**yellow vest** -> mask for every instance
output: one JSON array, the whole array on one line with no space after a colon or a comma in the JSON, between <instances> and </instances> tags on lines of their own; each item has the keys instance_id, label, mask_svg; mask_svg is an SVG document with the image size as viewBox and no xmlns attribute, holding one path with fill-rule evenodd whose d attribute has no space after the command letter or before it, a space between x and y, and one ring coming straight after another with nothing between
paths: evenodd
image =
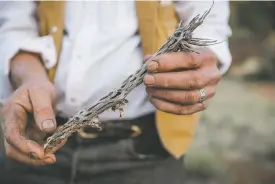
<instances>
[{"instance_id":1,"label":"yellow vest","mask_svg":"<svg viewBox=\"0 0 275 184\"><path fill-rule=\"evenodd\" d=\"M179 22L175 10L174 4L162 4L157 1L136 1L136 7L139 26L139 33L141 37L143 53L146 55L155 53L160 47L175 30ZM198 114L188 115L177 115L161 112L163 111L156 111L156 125L163 145L170 154L176 158L180 158L185 153L193 139L198 119ZM59 56L61 50L64 24L65 8L65 1L38 1L37 8L38 22L41 36L48 35L53 35L56 50ZM49 78L53 81L56 66L49 70Z\"/></svg>"}]
</instances>

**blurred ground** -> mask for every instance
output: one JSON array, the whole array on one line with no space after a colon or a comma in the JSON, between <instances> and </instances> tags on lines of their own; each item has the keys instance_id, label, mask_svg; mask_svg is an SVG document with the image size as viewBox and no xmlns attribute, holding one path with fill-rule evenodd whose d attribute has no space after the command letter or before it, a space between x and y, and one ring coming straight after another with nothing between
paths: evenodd
<instances>
[{"instance_id":1,"label":"blurred ground","mask_svg":"<svg viewBox=\"0 0 275 184\"><path fill-rule=\"evenodd\" d=\"M247 82L225 77L221 83L216 95L207 111L204 112L202 119L198 127L196 139L188 152L186 163L190 177L190 184L275 184L275 168L274 164L275 156L275 140L273 137L275 134L275 95L275 84L264 82Z\"/></svg>"}]
</instances>

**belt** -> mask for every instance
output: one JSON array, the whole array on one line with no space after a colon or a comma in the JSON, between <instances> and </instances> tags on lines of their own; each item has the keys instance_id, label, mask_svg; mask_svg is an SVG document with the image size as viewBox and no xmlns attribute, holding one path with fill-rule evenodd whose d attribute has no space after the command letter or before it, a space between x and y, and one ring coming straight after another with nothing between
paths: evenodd
<instances>
[{"instance_id":1,"label":"belt","mask_svg":"<svg viewBox=\"0 0 275 184\"><path fill-rule=\"evenodd\" d=\"M148 129L152 129L154 126L155 119L155 115L156 114L152 113L135 119L128 120L126 119L102 122L103 124L103 130L101 131L96 130L95 128L87 127L80 129L77 133L82 139L86 139L107 138L115 138L120 139L133 137L137 137L143 133L144 131L148 131ZM57 117L56 118L58 125L61 125L67 122L67 118Z\"/></svg>"}]
</instances>

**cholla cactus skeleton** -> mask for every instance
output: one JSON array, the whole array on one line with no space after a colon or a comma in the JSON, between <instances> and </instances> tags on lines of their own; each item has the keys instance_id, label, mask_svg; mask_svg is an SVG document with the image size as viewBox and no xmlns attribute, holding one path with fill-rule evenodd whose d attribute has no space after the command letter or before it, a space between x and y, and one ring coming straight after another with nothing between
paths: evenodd
<instances>
[{"instance_id":1,"label":"cholla cactus skeleton","mask_svg":"<svg viewBox=\"0 0 275 184\"><path fill-rule=\"evenodd\" d=\"M63 139L67 138L82 128L89 126L97 129L100 131L103 129L102 124L99 120L98 115L111 108L113 110L120 110L120 116L123 116L123 109L127 102L126 98L129 93L143 82L143 78L147 72L147 67L146 63L134 74L129 76L122 84L119 88L114 90L107 95L103 97L94 105L90 107L84 109L78 112L56 131L52 136L48 138L46 144L44 145L44 149L46 152L51 150L59 144L60 144ZM180 24L174 33L174 34L169 37L167 41L147 62L151 60L155 57L161 54L169 53L174 52L195 52L193 46L208 46L214 44L218 44L216 40L207 39L203 38L193 38L193 31L202 24L207 15L209 14L213 5L212 3L211 8L202 15L203 16L198 15L192 19L188 25L184 26L181 20Z\"/></svg>"}]
</instances>

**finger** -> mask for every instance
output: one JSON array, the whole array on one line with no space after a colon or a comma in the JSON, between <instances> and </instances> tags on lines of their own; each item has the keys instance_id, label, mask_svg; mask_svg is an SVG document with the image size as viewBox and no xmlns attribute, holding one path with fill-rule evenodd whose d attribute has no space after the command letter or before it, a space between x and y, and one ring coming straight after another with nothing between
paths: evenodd
<instances>
[{"instance_id":1,"label":"finger","mask_svg":"<svg viewBox=\"0 0 275 184\"><path fill-rule=\"evenodd\" d=\"M144 63L145 63L154 55L145 55L143 59Z\"/></svg>"},{"instance_id":2,"label":"finger","mask_svg":"<svg viewBox=\"0 0 275 184\"><path fill-rule=\"evenodd\" d=\"M200 66L202 62L201 57L199 57L199 54L193 53L178 52L174 53L171 53L160 55L152 59L152 61L148 62L147 67L149 73L152 72L165 72L177 70L182 69L194 69L200 67Z\"/></svg>"},{"instance_id":3,"label":"finger","mask_svg":"<svg viewBox=\"0 0 275 184\"><path fill-rule=\"evenodd\" d=\"M51 133L55 131L56 127L56 123L55 116L53 108L53 106L51 98L47 91L44 90L40 88L33 88L28 92L30 93L30 97L33 107L35 121L40 130L47 133Z\"/></svg>"},{"instance_id":4,"label":"finger","mask_svg":"<svg viewBox=\"0 0 275 184\"><path fill-rule=\"evenodd\" d=\"M144 80L145 85L153 87L167 88L174 89L183 89L187 90L198 89L205 87L209 82L212 79L208 77L202 72L195 71L189 70L191 71L177 72L161 73L147 74L145 75Z\"/></svg>"},{"instance_id":5,"label":"finger","mask_svg":"<svg viewBox=\"0 0 275 184\"><path fill-rule=\"evenodd\" d=\"M172 90L157 88L151 87L147 87L146 90L148 94L159 99L174 103L176 103L186 105L191 105L195 104L199 102L201 98L199 90L193 90L189 91L185 90L176 90L170 89ZM206 99L212 98L215 94L215 90L216 91L214 86L210 86L205 88L206 94Z\"/></svg>"},{"instance_id":6,"label":"finger","mask_svg":"<svg viewBox=\"0 0 275 184\"><path fill-rule=\"evenodd\" d=\"M23 107L15 104L10 104L12 105L6 105L3 110L5 115L3 125L2 124L3 132L4 136L7 142L16 149L23 153L23 154L28 155L32 154L36 156L36 157L40 159L44 157L44 153L42 147L37 144L37 143L33 141L28 139L25 134L26 122L27 118L26 111L25 113Z\"/></svg>"},{"instance_id":7,"label":"finger","mask_svg":"<svg viewBox=\"0 0 275 184\"><path fill-rule=\"evenodd\" d=\"M8 158L13 159L22 163L26 163L24 164L39 166L39 165L52 164L56 161L55 157L49 156L45 157L45 159L38 159L35 155L29 154L31 155L25 155L21 153L10 145L10 144L5 141L6 154Z\"/></svg>"},{"instance_id":8,"label":"finger","mask_svg":"<svg viewBox=\"0 0 275 184\"><path fill-rule=\"evenodd\" d=\"M199 103L192 105L182 105L169 102L153 97L150 97L149 100L156 108L162 111L169 113L180 115L190 115L194 113L199 112L206 109L206 105L203 103Z\"/></svg>"},{"instance_id":9,"label":"finger","mask_svg":"<svg viewBox=\"0 0 275 184\"><path fill-rule=\"evenodd\" d=\"M25 133L28 138L38 143L39 145L43 145L44 142L47 135L46 133L41 131L37 126L34 121L30 121L27 126L26 130L24 131L27 133Z\"/></svg>"}]
</instances>

